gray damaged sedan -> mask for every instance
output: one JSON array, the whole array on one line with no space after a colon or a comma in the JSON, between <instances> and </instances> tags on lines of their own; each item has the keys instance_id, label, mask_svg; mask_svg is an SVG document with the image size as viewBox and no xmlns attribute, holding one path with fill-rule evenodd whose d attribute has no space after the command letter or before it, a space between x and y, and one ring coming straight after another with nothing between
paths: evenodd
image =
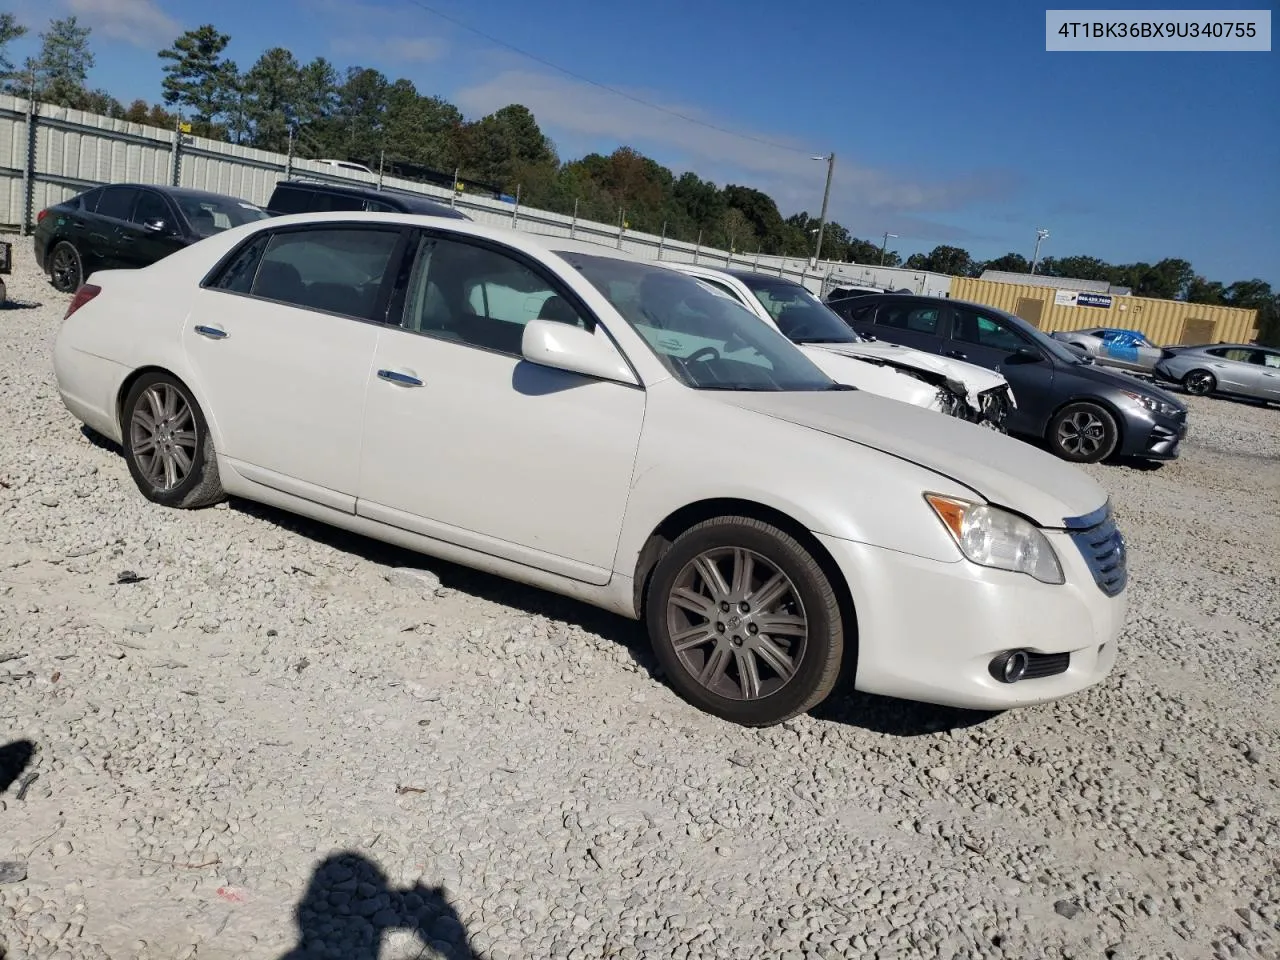
<instances>
[{"instance_id":1,"label":"gray damaged sedan","mask_svg":"<svg viewBox=\"0 0 1280 960\"><path fill-rule=\"evenodd\" d=\"M1194 395L1227 394L1280 403L1280 349L1244 344L1219 343L1202 345L1164 348L1161 360L1155 366L1156 375L1165 380L1180 383L1187 392Z\"/></svg>"}]
</instances>

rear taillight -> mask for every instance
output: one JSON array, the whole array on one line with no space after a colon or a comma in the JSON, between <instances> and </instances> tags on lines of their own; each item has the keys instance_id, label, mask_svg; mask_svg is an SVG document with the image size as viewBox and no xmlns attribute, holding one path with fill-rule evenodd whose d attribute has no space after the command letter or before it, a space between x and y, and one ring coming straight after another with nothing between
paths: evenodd
<instances>
[{"instance_id":1,"label":"rear taillight","mask_svg":"<svg viewBox=\"0 0 1280 960\"><path fill-rule=\"evenodd\" d=\"M43 209L38 212L36 216L36 223L39 224L46 217L48 213L48 209Z\"/></svg>"},{"instance_id":2,"label":"rear taillight","mask_svg":"<svg viewBox=\"0 0 1280 960\"><path fill-rule=\"evenodd\" d=\"M97 296L101 291L100 286L85 283L81 285L75 294L64 315L64 321L79 309Z\"/></svg>"}]
</instances>

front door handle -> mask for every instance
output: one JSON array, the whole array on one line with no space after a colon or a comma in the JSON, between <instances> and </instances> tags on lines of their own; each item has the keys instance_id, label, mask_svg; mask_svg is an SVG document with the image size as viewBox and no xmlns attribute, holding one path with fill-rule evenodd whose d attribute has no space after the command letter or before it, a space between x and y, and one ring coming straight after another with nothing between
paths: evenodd
<instances>
[{"instance_id":1,"label":"front door handle","mask_svg":"<svg viewBox=\"0 0 1280 960\"><path fill-rule=\"evenodd\" d=\"M219 340L227 338L228 334L219 327L206 325L197 325L194 329L196 333L204 337L215 340Z\"/></svg>"},{"instance_id":2,"label":"front door handle","mask_svg":"<svg viewBox=\"0 0 1280 960\"><path fill-rule=\"evenodd\" d=\"M952 350L953 351L947 351L946 355L953 358L961 360L966 360L966 355L964 352Z\"/></svg>"},{"instance_id":3,"label":"front door handle","mask_svg":"<svg viewBox=\"0 0 1280 960\"><path fill-rule=\"evenodd\" d=\"M411 373L397 370L385 369L379 369L377 373L378 378L391 383L402 386L415 387L420 387L424 385L424 381Z\"/></svg>"}]
</instances>

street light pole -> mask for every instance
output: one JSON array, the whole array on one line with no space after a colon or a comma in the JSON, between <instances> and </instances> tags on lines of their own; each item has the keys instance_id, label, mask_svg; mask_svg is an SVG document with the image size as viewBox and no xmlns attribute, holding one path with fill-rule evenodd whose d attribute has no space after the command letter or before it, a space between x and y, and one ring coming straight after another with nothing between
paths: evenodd
<instances>
[{"instance_id":1,"label":"street light pole","mask_svg":"<svg viewBox=\"0 0 1280 960\"><path fill-rule=\"evenodd\" d=\"M1049 230L1042 228L1038 228L1036 232L1037 236L1030 273L1034 276L1038 260L1038 256L1041 242L1049 236Z\"/></svg>"},{"instance_id":2,"label":"street light pole","mask_svg":"<svg viewBox=\"0 0 1280 960\"><path fill-rule=\"evenodd\" d=\"M821 211L819 221L818 235L814 259L819 261L824 236L828 205L835 160L835 154L833 152L826 157L818 156L813 157L814 160L827 160L828 168Z\"/></svg>"},{"instance_id":3,"label":"street light pole","mask_svg":"<svg viewBox=\"0 0 1280 960\"><path fill-rule=\"evenodd\" d=\"M898 238L898 236L887 232L885 232L883 236L882 248L881 252L880 265L883 266L886 254L887 244L887 240L890 238Z\"/></svg>"}]
</instances>

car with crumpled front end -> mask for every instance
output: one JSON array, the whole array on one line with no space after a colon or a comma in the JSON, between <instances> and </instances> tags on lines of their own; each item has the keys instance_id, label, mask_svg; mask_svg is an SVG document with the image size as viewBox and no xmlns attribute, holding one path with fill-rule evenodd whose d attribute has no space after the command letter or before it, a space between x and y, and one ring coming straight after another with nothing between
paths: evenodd
<instances>
[{"instance_id":1,"label":"car with crumpled front end","mask_svg":"<svg viewBox=\"0 0 1280 960\"><path fill-rule=\"evenodd\" d=\"M1105 490L1079 469L1002 434L836 383L775 329L687 276L600 247L436 217L351 213L283 216L219 234L138 271L100 270L72 299L52 352L56 385L70 415L117 443L142 497L165 508L196 508L235 495L568 596L643 622L667 681L692 705L734 722L758 726L781 722L824 701L844 671L859 690L956 706L1001 709L1065 697L1100 682L1112 668L1127 606L1125 549Z\"/></svg>"}]
</instances>

